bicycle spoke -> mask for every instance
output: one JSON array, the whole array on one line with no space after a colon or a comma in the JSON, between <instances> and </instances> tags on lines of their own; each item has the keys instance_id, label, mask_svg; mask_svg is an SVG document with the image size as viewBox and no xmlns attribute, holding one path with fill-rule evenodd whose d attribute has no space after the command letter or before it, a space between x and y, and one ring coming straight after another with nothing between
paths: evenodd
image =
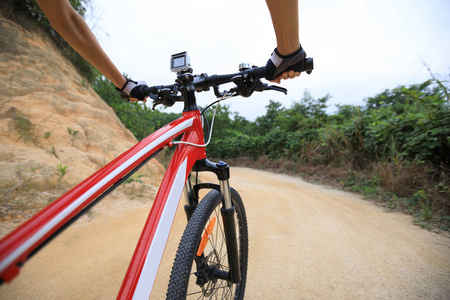
<instances>
[{"instance_id":1,"label":"bicycle spoke","mask_svg":"<svg viewBox=\"0 0 450 300\"><path fill-rule=\"evenodd\" d=\"M199 294L203 294L198 298L196 299L199 299L204 298L203 291L197 291L199 292L194 292L186 294L187 297L192 296ZM213 295L217 293L218 291L222 289L222 290L227 289L231 290L231 287L225 286L221 287L216 287L216 289ZM235 286L233 283L232 287ZM229 293L229 292L230 291L226 292Z\"/></svg>"}]
</instances>

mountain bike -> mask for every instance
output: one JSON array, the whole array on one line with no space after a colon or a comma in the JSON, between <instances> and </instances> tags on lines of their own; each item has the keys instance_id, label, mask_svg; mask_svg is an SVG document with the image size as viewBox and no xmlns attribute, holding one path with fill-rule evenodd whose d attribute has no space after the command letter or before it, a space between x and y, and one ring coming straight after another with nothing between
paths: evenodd
<instances>
[{"instance_id":1,"label":"mountain bike","mask_svg":"<svg viewBox=\"0 0 450 300\"><path fill-rule=\"evenodd\" d=\"M228 164L223 162L213 163L207 159L205 148L211 139L215 113L212 120L206 144L204 135L205 111L217 102L216 111L220 101L237 96L249 97L255 92L271 90L287 93L286 89L260 82L265 73L265 67L251 67L247 64L241 64L238 73L222 75L193 74L188 53L182 52L171 56L171 70L178 74L174 84L148 87L143 91L154 101L154 108L158 105L172 106L176 101L185 102L181 117L158 130L115 159L35 215L0 241L0 282L11 281L18 273L21 266L61 232L127 179L165 147L176 148L153 204L118 294L117 299L148 299L151 292L180 199L184 191L186 203L184 207L188 222L178 247L167 291L167 299L203 298L240 299L244 297L247 272L248 248L248 235L246 213L241 197L229 184L230 172ZM197 106L195 93L207 91L212 87L217 100L201 112ZM212 172L217 176L218 184L193 182L190 178L199 172ZM295 66L295 70L310 73L313 69L313 58L307 58ZM220 91L219 85L233 82L235 86L228 91ZM198 192L205 189L210 191L201 199Z\"/></svg>"}]
</instances>

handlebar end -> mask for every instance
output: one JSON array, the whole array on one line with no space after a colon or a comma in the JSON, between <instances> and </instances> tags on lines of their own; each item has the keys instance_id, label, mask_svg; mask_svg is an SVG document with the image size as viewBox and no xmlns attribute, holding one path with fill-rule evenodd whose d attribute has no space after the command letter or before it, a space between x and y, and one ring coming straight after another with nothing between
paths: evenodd
<instances>
[{"instance_id":1,"label":"handlebar end","mask_svg":"<svg viewBox=\"0 0 450 300\"><path fill-rule=\"evenodd\" d=\"M304 70L307 74L311 74L311 73L314 68L314 62L313 58L309 57L307 58L305 58L304 63Z\"/></svg>"}]
</instances>

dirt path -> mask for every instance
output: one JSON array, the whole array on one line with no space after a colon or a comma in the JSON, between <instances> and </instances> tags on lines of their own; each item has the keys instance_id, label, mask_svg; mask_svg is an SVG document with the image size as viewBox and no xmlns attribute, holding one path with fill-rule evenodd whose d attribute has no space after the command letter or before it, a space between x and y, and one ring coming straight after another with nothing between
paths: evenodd
<instances>
[{"instance_id":1,"label":"dirt path","mask_svg":"<svg viewBox=\"0 0 450 300\"><path fill-rule=\"evenodd\" d=\"M250 243L250 257L246 299L450 299L450 239L421 229L413 225L410 218L401 214L385 212L380 208L351 194L306 183L297 178L243 168L233 168L232 173L232 184L243 197L248 214ZM118 290L150 205L137 201L107 200L95 209L92 216L82 220L59 237L26 264L21 274L15 281L0 288L0 299L114 299ZM152 298L163 299L170 267L185 221L184 213L179 210Z\"/></svg>"}]
</instances>

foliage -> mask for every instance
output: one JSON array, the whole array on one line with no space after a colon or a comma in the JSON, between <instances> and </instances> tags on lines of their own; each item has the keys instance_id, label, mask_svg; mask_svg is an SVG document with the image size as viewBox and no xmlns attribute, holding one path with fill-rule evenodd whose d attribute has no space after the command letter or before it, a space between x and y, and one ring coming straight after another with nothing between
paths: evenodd
<instances>
[{"instance_id":1,"label":"foliage","mask_svg":"<svg viewBox=\"0 0 450 300\"><path fill-rule=\"evenodd\" d=\"M384 157L408 158L408 160L431 161L437 165L444 163L448 165L450 149L448 139L450 132L450 112L448 103L443 96L444 92L439 85L433 85L431 80L419 85L414 85L408 88L400 87L391 91L386 91L367 101L367 115L369 122L366 135L372 137L366 140L368 149L377 149L376 153L381 151L385 153Z\"/></svg>"},{"instance_id":2,"label":"foliage","mask_svg":"<svg viewBox=\"0 0 450 300\"><path fill-rule=\"evenodd\" d=\"M146 175L133 174L133 175L124 181L124 184L128 184L135 183L144 184L144 182L140 179L144 177L149 177Z\"/></svg>"},{"instance_id":3,"label":"foliage","mask_svg":"<svg viewBox=\"0 0 450 300\"><path fill-rule=\"evenodd\" d=\"M67 171L67 167L68 167L67 165L63 166L60 162L57 166L57 175L61 178L65 176Z\"/></svg>"},{"instance_id":4,"label":"foliage","mask_svg":"<svg viewBox=\"0 0 450 300\"><path fill-rule=\"evenodd\" d=\"M119 118L122 122L134 135L139 140L141 140L153 132L158 129L179 117L181 114L169 113L163 113L157 110L151 110L148 106L141 102L137 102L133 103L125 101L121 98L114 85L109 80L99 74L92 83L92 86L102 99L113 108Z\"/></svg>"},{"instance_id":5,"label":"foliage","mask_svg":"<svg viewBox=\"0 0 450 300\"><path fill-rule=\"evenodd\" d=\"M36 129L34 124L32 123L30 119L19 113L17 113L11 118L10 125L13 129L17 131L19 136L19 139L22 139L24 143L36 143L37 141L35 134Z\"/></svg>"},{"instance_id":6,"label":"foliage","mask_svg":"<svg viewBox=\"0 0 450 300\"><path fill-rule=\"evenodd\" d=\"M367 99L365 106L338 105L335 114L326 114L327 102L330 96L314 99L307 91L299 101L293 102L289 108L282 107L281 103L270 101L265 115L257 118L255 122L245 122L241 117L237 119L229 118L215 125L213 141L207 150L210 156L225 159L245 156L256 160L260 157L268 157L273 160L281 160L308 167L322 166L348 170L345 176L336 179L343 187L386 202L388 207L402 209L410 213L416 214L421 222L432 222L437 211L442 216L448 216L450 212L450 147L449 143L450 129L450 112L448 82L438 80L434 78L421 84L387 90ZM232 115L227 108L221 108L220 118Z\"/></svg>"},{"instance_id":7,"label":"foliage","mask_svg":"<svg viewBox=\"0 0 450 300\"><path fill-rule=\"evenodd\" d=\"M214 156L223 156L234 157L250 151L255 155L267 155L273 158L285 157L297 160L320 163L329 163L338 159L352 160L353 166L361 166L370 161L394 161L403 160L418 163L430 162L437 166L442 164L449 165L450 108L441 86L430 80L422 84L388 90L368 99L365 107L339 106L336 114L326 115L326 103L330 97L328 96L315 100L307 92L300 101L292 103L290 108L283 108L279 102L270 101L265 115L257 118L255 123L239 121L243 125L235 125L236 121L230 118L215 123L216 140L208 151ZM227 106L218 111L219 120L230 115ZM241 140L250 144L238 150L234 148L240 144Z\"/></svg>"},{"instance_id":8,"label":"foliage","mask_svg":"<svg viewBox=\"0 0 450 300\"><path fill-rule=\"evenodd\" d=\"M54 156L54 157L59 159L58 154L57 156L56 150L54 146L51 146L50 150L46 150L46 152L52 156Z\"/></svg>"},{"instance_id":9,"label":"foliage","mask_svg":"<svg viewBox=\"0 0 450 300\"><path fill-rule=\"evenodd\" d=\"M23 141L25 143L29 143L37 145L39 144L37 132L38 130L37 126L24 114L21 111L14 107L11 107L4 115L11 118L8 124L10 131L16 131L18 135L18 139Z\"/></svg>"},{"instance_id":10,"label":"foliage","mask_svg":"<svg viewBox=\"0 0 450 300\"><path fill-rule=\"evenodd\" d=\"M69 134L71 137L72 141L79 132L79 131L72 129L69 127L68 126L67 130Z\"/></svg>"}]
</instances>

